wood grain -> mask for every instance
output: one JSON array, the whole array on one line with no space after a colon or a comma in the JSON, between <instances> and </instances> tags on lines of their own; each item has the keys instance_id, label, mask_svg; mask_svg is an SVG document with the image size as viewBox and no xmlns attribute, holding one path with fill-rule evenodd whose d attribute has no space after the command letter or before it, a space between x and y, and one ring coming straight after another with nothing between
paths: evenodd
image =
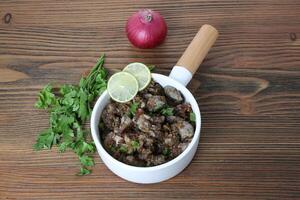
<instances>
[{"instance_id":1,"label":"wood grain","mask_svg":"<svg viewBox=\"0 0 300 200\"><path fill-rule=\"evenodd\" d=\"M300 2L296 0L251 0L247 1L217 0L160 1L156 0L142 1L123 1L117 0L105 1L93 0L81 1L8 0L0 2L0 195L0 199L196 199L300 199ZM48 115L33 108L37 93L42 86L49 82L57 84L78 82L80 76L92 66L101 53L106 53L106 67L112 73L120 69L129 62L137 61L157 65L157 73L168 74L200 27L206 23L211 24L219 30L219 38L189 85L199 104L202 115L201 141L194 160L181 174L170 180L159 184L141 185L126 182L111 173L97 156L93 175L82 177L74 176L78 169L78 162L71 152L60 154L55 150L39 152L33 152L32 146L39 131L48 126ZM139 8L151 8L159 11L166 19L168 26L168 36L164 44L155 49L145 50L136 49L129 44L124 33L124 26L128 17Z\"/></svg>"}]
</instances>

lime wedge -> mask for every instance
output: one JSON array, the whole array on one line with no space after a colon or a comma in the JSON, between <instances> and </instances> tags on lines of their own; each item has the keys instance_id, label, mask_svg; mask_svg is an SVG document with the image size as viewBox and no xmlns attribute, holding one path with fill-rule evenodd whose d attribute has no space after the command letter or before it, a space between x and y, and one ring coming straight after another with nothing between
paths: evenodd
<instances>
[{"instance_id":1,"label":"lime wedge","mask_svg":"<svg viewBox=\"0 0 300 200\"><path fill-rule=\"evenodd\" d=\"M123 103L127 102L134 98L138 91L138 82L134 76L129 73L125 72L119 72L112 75L108 81L108 84L107 89L109 94L112 99L118 102Z\"/></svg>"},{"instance_id":2,"label":"lime wedge","mask_svg":"<svg viewBox=\"0 0 300 200\"><path fill-rule=\"evenodd\" d=\"M131 74L137 79L139 86L139 91L140 91L146 88L150 82L151 80L151 73L148 67L142 63L135 62L127 65L123 70L125 72L127 72Z\"/></svg>"}]
</instances>

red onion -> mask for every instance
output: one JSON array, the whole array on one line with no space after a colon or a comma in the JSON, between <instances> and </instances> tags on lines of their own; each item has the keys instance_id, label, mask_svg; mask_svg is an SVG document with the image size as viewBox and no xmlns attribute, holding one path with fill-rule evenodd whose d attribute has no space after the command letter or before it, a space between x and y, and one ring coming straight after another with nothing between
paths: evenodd
<instances>
[{"instance_id":1,"label":"red onion","mask_svg":"<svg viewBox=\"0 0 300 200\"><path fill-rule=\"evenodd\" d=\"M130 42L135 46L139 48L153 48L163 42L166 36L167 32L167 26L163 17L157 12L153 11L149 9L143 9L132 15L128 20L126 26L126 30L127 36Z\"/></svg>"}]
</instances>

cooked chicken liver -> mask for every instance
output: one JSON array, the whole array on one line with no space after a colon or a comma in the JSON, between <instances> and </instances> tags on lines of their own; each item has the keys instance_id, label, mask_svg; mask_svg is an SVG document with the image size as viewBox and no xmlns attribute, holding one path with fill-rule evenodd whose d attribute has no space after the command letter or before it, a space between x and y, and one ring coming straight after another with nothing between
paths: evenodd
<instances>
[{"instance_id":1,"label":"cooked chicken liver","mask_svg":"<svg viewBox=\"0 0 300 200\"><path fill-rule=\"evenodd\" d=\"M195 128L195 122L190 121L189 117L192 110L189 103L184 103L184 98L180 91L170 85L163 88L157 83L152 80L147 88L139 92L132 101L125 103L119 103L112 101L104 108L100 121L102 125L99 126L102 143L107 152L119 161L130 165L143 167L159 165L173 159L183 152L188 146L193 137ZM138 106L134 109L133 104Z\"/></svg>"}]
</instances>

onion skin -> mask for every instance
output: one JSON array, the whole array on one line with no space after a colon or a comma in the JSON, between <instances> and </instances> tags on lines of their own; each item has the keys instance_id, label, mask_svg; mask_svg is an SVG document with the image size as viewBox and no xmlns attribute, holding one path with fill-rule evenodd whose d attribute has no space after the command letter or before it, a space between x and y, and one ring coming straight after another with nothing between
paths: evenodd
<instances>
[{"instance_id":1,"label":"onion skin","mask_svg":"<svg viewBox=\"0 0 300 200\"><path fill-rule=\"evenodd\" d=\"M157 46L163 42L166 37L167 33L167 26L165 21L161 15L157 12L147 9L143 9L132 15L128 20L126 26L126 30L127 36L130 42L135 46L142 49L153 48Z\"/></svg>"}]
</instances>

